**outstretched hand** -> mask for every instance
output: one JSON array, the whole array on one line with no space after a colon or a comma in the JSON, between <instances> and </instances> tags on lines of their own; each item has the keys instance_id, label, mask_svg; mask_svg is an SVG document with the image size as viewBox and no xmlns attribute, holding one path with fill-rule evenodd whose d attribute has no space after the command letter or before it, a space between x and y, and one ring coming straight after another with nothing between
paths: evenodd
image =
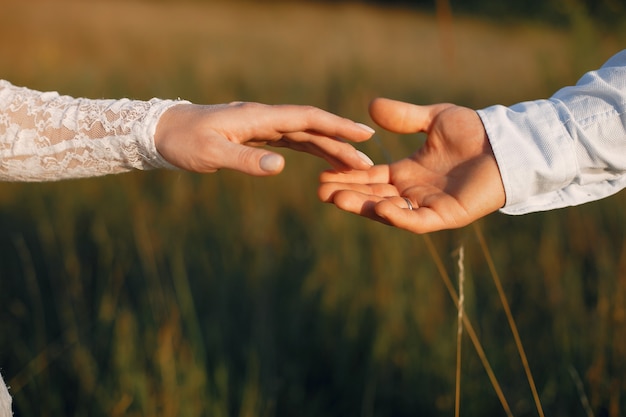
<instances>
[{"instance_id":1,"label":"outstretched hand","mask_svg":"<svg viewBox=\"0 0 626 417\"><path fill-rule=\"evenodd\" d=\"M318 193L322 201L333 203L341 209L416 233L425 233L438 230L462 227L502 207L505 202L505 194L498 167L487 136L478 114L473 110L451 104L440 104L421 106L385 99L376 99L369 105L372 119L383 128L402 134L424 132L428 135L425 144L411 156L389 164L377 165L365 171L325 171L320 178L321 183Z\"/></svg>"},{"instance_id":2,"label":"outstretched hand","mask_svg":"<svg viewBox=\"0 0 626 417\"><path fill-rule=\"evenodd\" d=\"M214 172L224 167L257 176L275 175L283 170L284 158L279 154L260 147L266 145L285 147L310 153L325 159L337 170L366 169L372 166L371 160L343 140L359 142L369 139L373 133L372 129L314 107L291 105L266 105L257 103L240 102L231 104L211 105L180 104L169 109L161 116L155 134L155 145L160 154L170 163L185 170L204 173Z\"/></svg>"}]
</instances>

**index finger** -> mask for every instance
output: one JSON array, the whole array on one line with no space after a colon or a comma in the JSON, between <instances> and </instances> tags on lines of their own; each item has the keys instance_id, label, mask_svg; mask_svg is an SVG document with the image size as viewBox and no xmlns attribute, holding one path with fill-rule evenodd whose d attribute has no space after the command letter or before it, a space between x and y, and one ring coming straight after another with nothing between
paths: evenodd
<instances>
[{"instance_id":1,"label":"index finger","mask_svg":"<svg viewBox=\"0 0 626 417\"><path fill-rule=\"evenodd\" d=\"M271 107L272 112L270 117L273 117L272 124L276 130L284 134L299 132L314 132L326 136L339 138L355 142L362 142L369 139L375 131L368 126L334 114L313 106L289 105L275 105Z\"/></svg>"}]
</instances>

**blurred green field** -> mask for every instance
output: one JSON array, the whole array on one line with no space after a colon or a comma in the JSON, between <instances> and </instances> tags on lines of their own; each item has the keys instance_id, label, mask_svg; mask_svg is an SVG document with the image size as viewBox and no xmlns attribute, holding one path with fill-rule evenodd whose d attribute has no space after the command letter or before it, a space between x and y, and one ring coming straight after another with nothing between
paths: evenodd
<instances>
[{"instance_id":1,"label":"blurred green field","mask_svg":"<svg viewBox=\"0 0 626 417\"><path fill-rule=\"evenodd\" d=\"M364 220L316 200L317 177L326 164L309 156L289 153L284 174L274 178L253 178L229 172L203 176L178 172L141 172L95 179L41 184L0 183L0 370L13 392L16 416L418 416L453 415L454 401L457 314L437 268L437 256L450 276L456 276L456 249L465 247L466 308L515 416L536 415L531 394L474 227L432 234L428 239ZM4 0L0 2L0 77L18 85L84 97L183 98L208 104L235 100L312 104L371 125L366 110L369 99L384 96L420 103L450 101L476 108L546 97L621 49L626 33L607 33L572 8L570 26L559 30L531 22L489 21L456 15L450 26L440 24L435 15L410 10L347 4L220 2L22 1ZM479 222L512 308L547 416L587 416L584 399L597 416L626 416L626 196L622 193L595 204L514 218L495 214ZM463 342L461 415L506 415L468 339ZM420 137L403 137L379 131L376 140L358 146L377 162L406 155L420 144Z\"/></svg>"}]
</instances>

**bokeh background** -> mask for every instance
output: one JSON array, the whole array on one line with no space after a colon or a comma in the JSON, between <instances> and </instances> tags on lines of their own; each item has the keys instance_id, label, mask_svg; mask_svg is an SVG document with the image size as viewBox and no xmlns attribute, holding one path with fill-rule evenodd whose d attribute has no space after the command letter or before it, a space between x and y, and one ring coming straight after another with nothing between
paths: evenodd
<instances>
[{"instance_id":1,"label":"bokeh background","mask_svg":"<svg viewBox=\"0 0 626 417\"><path fill-rule=\"evenodd\" d=\"M626 416L626 193L583 206L517 217L494 214L468 228L419 236L371 222L317 201L317 176L326 164L309 156L287 152L286 172L274 178L254 178L226 171L210 175L157 171L43 184L0 183L0 371L11 388L16 416L328 416L452 416L455 404L457 311L442 278L456 282L459 247L464 248L466 314L472 323L514 416L538 415L487 261L492 259L511 307L545 413L551 416ZM151 1L0 0L0 78L35 89L91 98L182 98L205 104L238 100L315 105L368 124L367 103L380 95L421 104L448 101L476 108L547 97L622 49L626 38L625 1L507 1L335 2ZM462 339L460 411L467 416L506 415L470 340ZM375 140L358 146L378 163L407 156L424 140L418 135L397 136L378 129Z\"/></svg>"}]
</instances>

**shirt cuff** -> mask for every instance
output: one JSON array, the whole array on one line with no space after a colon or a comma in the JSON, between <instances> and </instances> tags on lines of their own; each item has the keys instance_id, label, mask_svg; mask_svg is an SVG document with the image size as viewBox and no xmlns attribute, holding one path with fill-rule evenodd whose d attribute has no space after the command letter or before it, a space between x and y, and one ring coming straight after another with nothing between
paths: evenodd
<instances>
[{"instance_id":1,"label":"shirt cuff","mask_svg":"<svg viewBox=\"0 0 626 417\"><path fill-rule=\"evenodd\" d=\"M577 172L576 157L572 139L565 128L553 103L547 99L521 103L509 107L495 105L478 111L488 136L500 171L506 194L506 203L500 211L507 214L523 214L531 212L548 210L568 205L559 190L571 183Z\"/></svg>"}]
</instances>

